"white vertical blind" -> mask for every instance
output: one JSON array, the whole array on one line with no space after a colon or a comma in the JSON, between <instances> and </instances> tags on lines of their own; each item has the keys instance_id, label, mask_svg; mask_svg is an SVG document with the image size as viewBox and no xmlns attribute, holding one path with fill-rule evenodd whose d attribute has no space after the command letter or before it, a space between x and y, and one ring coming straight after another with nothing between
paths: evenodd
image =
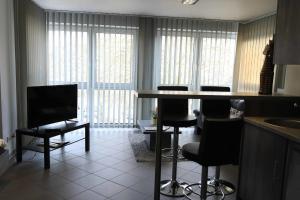
<instances>
[{"instance_id":1,"label":"white vertical blind","mask_svg":"<svg viewBox=\"0 0 300 200\"><path fill-rule=\"evenodd\" d=\"M163 18L156 20L155 59L155 72L154 89L159 85L184 85L188 86L190 90L199 90L201 86L205 85L216 86L227 86L232 87L235 55L237 38L238 24L231 22L201 20L179 19L171 19ZM190 101L190 108L199 108L199 101Z\"/></svg>"},{"instance_id":2,"label":"white vertical blind","mask_svg":"<svg viewBox=\"0 0 300 200\"><path fill-rule=\"evenodd\" d=\"M137 54L138 20L134 17L86 14L81 13L47 12L48 46L48 80L49 84L56 84L77 83L79 88L78 95L78 116L80 120L87 120L95 127L124 127L132 126L134 122L134 113L135 104L133 96L133 91L136 87L135 75Z\"/></svg>"},{"instance_id":3,"label":"white vertical blind","mask_svg":"<svg viewBox=\"0 0 300 200\"><path fill-rule=\"evenodd\" d=\"M273 38L273 34L275 33L276 17L277 16L273 15L247 24L242 24L239 29L238 44L238 51L239 53L236 59L237 76L237 81L236 85L237 91L244 92L258 92L259 88L260 72L263 65L264 59L263 51L269 40Z\"/></svg>"},{"instance_id":4,"label":"white vertical blind","mask_svg":"<svg viewBox=\"0 0 300 200\"><path fill-rule=\"evenodd\" d=\"M238 27L237 23L199 20L177 19L157 19L156 24L156 52L155 63L156 79L154 83L154 87L161 84L168 85L188 85L190 89L197 90L203 85L226 86L232 87L235 52Z\"/></svg>"}]
</instances>

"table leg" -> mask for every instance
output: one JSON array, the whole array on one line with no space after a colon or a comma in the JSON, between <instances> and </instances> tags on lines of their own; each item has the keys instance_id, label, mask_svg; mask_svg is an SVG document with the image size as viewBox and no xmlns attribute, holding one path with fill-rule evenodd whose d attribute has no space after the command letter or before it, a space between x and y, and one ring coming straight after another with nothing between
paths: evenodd
<instances>
[{"instance_id":1,"label":"table leg","mask_svg":"<svg viewBox=\"0 0 300 200\"><path fill-rule=\"evenodd\" d=\"M161 99L158 98L158 104L157 117L158 115L157 122L156 140L155 153L156 151L155 170L155 174L154 193L154 200L160 200L160 190L161 172L161 142L162 124L162 111L161 107L162 107L161 103Z\"/></svg>"},{"instance_id":2,"label":"table leg","mask_svg":"<svg viewBox=\"0 0 300 200\"><path fill-rule=\"evenodd\" d=\"M88 123L85 127L85 151L89 151L90 149L90 127Z\"/></svg>"},{"instance_id":3,"label":"table leg","mask_svg":"<svg viewBox=\"0 0 300 200\"><path fill-rule=\"evenodd\" d=\"M18 132L16 132L16 155L17 163L23 162L22 161L22 134Z\"/></svg>"},{"instance_id":4,"label":"table leg","mask_svg":"<svg viewBox=\"0 0 300 200\"><path fill-rule=\"evenodd\" d=\"M45 169L49 169L50 167L50 151L49 138L45 137L47 138L44 138L44 167Z\"/></svg>"}]
</instances>

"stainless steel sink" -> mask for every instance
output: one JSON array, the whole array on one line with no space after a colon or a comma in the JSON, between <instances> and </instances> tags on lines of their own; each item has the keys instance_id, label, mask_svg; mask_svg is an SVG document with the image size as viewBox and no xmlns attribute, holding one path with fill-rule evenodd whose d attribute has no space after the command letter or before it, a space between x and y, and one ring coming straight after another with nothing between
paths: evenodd
<instances>
[{"instance_id":1,"label":"stainless steel sink","mask_svg":"<svg viewBox=\"0 0 300 200\"><path fill-rule=\"evenodd\" d=\"M270 119L266 119L265 122L273 125L285 127L289 128L300 129L300 119L287 119L277 118L274 118Z\"/></svg>"}]
</instances>

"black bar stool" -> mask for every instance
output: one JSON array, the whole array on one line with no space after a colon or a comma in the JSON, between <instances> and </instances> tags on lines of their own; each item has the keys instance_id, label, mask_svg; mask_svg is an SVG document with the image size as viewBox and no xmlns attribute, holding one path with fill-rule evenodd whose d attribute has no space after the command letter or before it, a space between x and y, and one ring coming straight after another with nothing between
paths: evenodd
<instances>
[{"instance_id":1,"label":"black bar stool","mask_svg":"<svg viewBox=\"0 0 300 200\"><path fill-rule=\"evenodd\" d=\"M195 128L195 133L200 134L202 129L203 129L202 118L203 116L210 117L221 117L225 118L229 116L230 112L231 103L230 100L218 99L206 99L201 101L199 110L195 110L193 111L194 113L198 119L198 123L196 127ZM222 92L230 92L230 88L229 87L219 86L200 86L200 91Z\"/></svg>"},{"instance_id":2,"label":"black bar stool","mask_svg":"<svg viewBox=\"0 0 300 200\"><path fill-rule=\"evenodd\" d=\"M198 123L196 117L188 115L188 99L162 99L162 111L163 115L162 124L165 126L169 126L174 127L173 142L172 150L173 154L172 159L173 162L172 167L172 176L171 180L165 180L161 181L161 188L160 193L167 196L176 197L180 197L184 196L184 188L188 185L185 183L180 183L177 179L177 169L178 151L179 129L181 127L189 127L194 126ZM158 90L188 91L188 87L184 86L158 86Z\"/></svg>"},{"instance_id":3,"label":"black bar stool","mask_svg":"<svg viewBox=\"0 0 300 200\"><path fill-rule=\"evenodd\" d=\"M196 142L190 143L183 145L182 149L182 153L185 158L192 161L196 162L202 165L202 169L201 182L192 184L186 186L186 196L188 199L192 199L187 195L191 192L197 195L199 195L201 200L206 200L207 196L218 195L222 195L221 199L224 199L226 195L232 194L235 190L234 185L229 182L224 180L220 180L220 166L223 165L232 164L237 165L239 160L241 134L243 123L242 118L205 118L203 124L203 130L202 130L200 142ZM216 168L216 173L214 178L208 181L208 167L215 166ZM189 190L195 186L201 187L201 193L195 193L196 189ZM208 186L213 188L213 190L207 191Z\"/></svg>"}]
</instances>

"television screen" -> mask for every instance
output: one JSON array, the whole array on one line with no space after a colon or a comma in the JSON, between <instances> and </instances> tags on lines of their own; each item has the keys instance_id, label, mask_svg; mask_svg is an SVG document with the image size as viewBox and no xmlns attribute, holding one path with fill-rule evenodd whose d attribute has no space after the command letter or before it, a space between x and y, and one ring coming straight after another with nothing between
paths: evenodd
<instances>
[{"instance_id":1,"label":"television screen","mask_svg":"<svg viewBox=\"0 0 300 200\"><path fill-rule=\"evenodd\" d=\"M47 86L43 86L27 87L27 112L28 128L32 128L48 124L66 120L70 119L77 118L77 85L73 84L74 85L61 85Z\"/></svg>"}]
</instances>

